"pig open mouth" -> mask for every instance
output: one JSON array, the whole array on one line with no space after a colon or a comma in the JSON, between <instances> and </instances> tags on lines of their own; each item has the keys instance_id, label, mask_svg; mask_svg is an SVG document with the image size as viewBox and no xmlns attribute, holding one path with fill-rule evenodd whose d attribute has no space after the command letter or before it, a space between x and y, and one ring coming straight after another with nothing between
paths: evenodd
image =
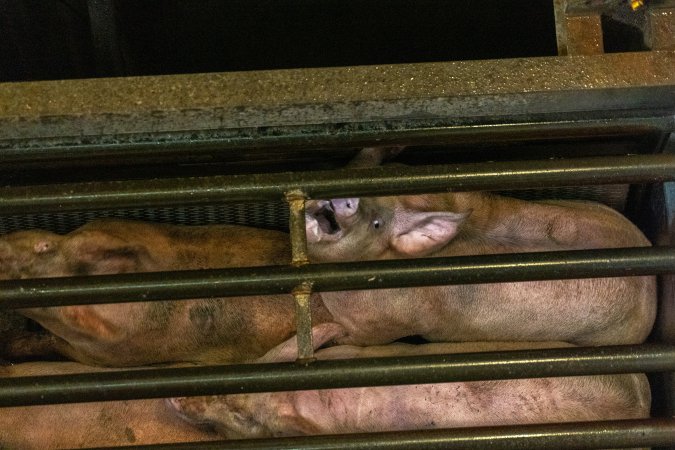
<instances>
[{"instance_id":1,"label":"pig open mouth","mask_svg":"<svg viewBox=\"0 0 675 450\"><path fill-rule=\"evenodd\" d=\"M341 229L336 219L335 213L330 202L326 202L320 209L313 213L313 217L316 219L318 224L321 231L326 234L331 235L338 233Z\"/></svg>"}]
</instances>

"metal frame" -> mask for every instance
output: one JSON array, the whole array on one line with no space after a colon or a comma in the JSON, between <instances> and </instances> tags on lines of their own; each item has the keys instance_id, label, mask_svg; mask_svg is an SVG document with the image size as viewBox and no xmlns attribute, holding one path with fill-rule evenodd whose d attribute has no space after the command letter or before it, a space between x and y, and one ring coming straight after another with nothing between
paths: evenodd
<instances>
[{"instance_id":1,"label":"metal frame","mask_svg":"<svg viewBox=\"0 0 675 450\"><path fill-rule=\"evenodd\" d=\"M275 449L322 450L361 449L406 450L410 449L431 450L466 450L490 448L499 450L534 449L558 450L563 447L570 450L595 449L602 447L613 446L619 448L667 445L672 442L672 436L675 432L675 421L664 419L632 420L605 422L588 422L542 425L529 425L517 427L493 427L378 433L367 434L315 436L288 438L222 441L218 442L205 442L198 445L192 444L173 444L154 446L130 446L124 448L130 450L225 450L233 449L250 450L277 448ZM91 450L112 450L112 448L99 448Z\"/></svg>"},{"instance_id":2,"label":"metal frame","mask_svg":"<svg viewBox=\"0 0 675 450\"><path fill-rule=\"evenodd\" d=\"M599 55L600 41L584 42L577 33L597 33L597 19L587 12L573 17L564 7L557 10L559 26L563 18L566 36L558 35L569 57L538 58L364 67L5 84L0 86L0 170L15 171L45 166L53 169L95 165L208 161L230 158L238 149L359 146L366 144L477 142L486 139L509 142L570 137L653 135L661 143L675 128L675 56L668 33L671 16L660 10L653 14L650 41L658 52ZM616 276L675 272L674 249L623 249L577 253L508 255L431 260L400 261L342 265L307 265L303 226L303 200L307 197L456 190L522 188L531 186L673 181L675 174L673 154L612 158L367 170L345 180L346 172L217 177L133 183L107 182L0 188L0 215L32 210L57 211L184 203L193 197L196 203L273 198L289 202L293 256L292 266L256 269L265 274L267 286L241 288L255 272L249 269L172 274L177 284L162 288L152 274L0 282L1 309L35 305L91 303L91 294L100 302L135 300L142 291L145 301L192 296L290 292L295 293L302 364L273 364L265 374L247 365L192 369L188 368L0 380L0 398L3 405L240 391L243 382L250 391L366 384L573 374L675 371L675 345L573 349L355 361L311 361L311 318L305 303L312 290L346 288L335 283L338 277L351 277L350 288L374 286L362 274L377 272L378 287L440 282L477 282L589 276ZM598 445L674 445L675 419L653 420L449 430L199 444L199 448L451 448L482 448L488 438L494 448L591 448ZM196 448L190 444L129 447L134 448ZM106 295L123 286L128 297ZM397 374L383 380L384 367Z\"/></svg>"},{"instance_id":3,"label":"metal frame","mask_svg":"<svg viewBox=\"0 0 675 450\"><path fill-rule=\"evenodd\" d=\"M0 406L13 406L154 398L224 394L230 394L406 384L413 384L561 376L675 371L675 345L635 345L498 352L318 361L294 363L246 364L233 365L134 370L0 379Z\"/></svg>"}]
</instances>

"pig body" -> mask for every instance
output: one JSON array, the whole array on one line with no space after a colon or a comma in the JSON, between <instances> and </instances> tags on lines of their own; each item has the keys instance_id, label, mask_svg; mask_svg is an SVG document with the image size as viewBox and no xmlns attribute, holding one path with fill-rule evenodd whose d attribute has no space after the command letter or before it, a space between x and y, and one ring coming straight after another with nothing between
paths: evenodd
<instances>
[{"instance_id":1,"label":"pig body","mask_svg":"<svg viewBox=\"0 0 675 450\"><path fill-rule=\"evenodd\" d=\"M377 345L410 335L420 335L431 341L564 341L582 345L630 344L643 342L652 328L656 309L655 277L611 278L461 285L361 291L326 292L321 295L325 306L348 330L348 335L339 342L344 344ZM430 257L648 246L649 242L635 226L615 211L596 203L567 201L529 202L483 193L452 193L440 195L351 199L313 202L308 205L307 226L309 256L312 262L388 259L407 257Z\"/></svg>"},{"instance_id":2,"label":"pig body","mask_svg":"<svg viewBox=\"0 0 675 450\"><path fill-rule=\"evenodd\" d=\"M35 320L52 333L51 337L28 339L41 349L48 343L65 356L84 363L109 366L125 366L167 362L234 362L255 358L289 337L295 330L294 305L291 295L283 296L256 296L241 298L195 299L177 301L90 305L23 309L21 313ZM8 279L106 274L269 265L290 262L289 238L283 233L237 226L217 226L187 227L116 220L103 220L90 223L65 236L39 231L17 232L0 238L0 277ZM312 304L317 323L321 323L324 311L315 297ZM26 350L27 344L13 344L12 348Z\"/></svg>"},{"instance_id":3,"label":"pig body","mask_svg":"<svg viewBox=\"0 0 675 450\"><path fill-rule=\"evenodd\" d=\"M253 438L304 435L501 425L639 418L648 417L651 399L648 382L643 374L550 378L355 388L183 398L170 399L169 405L191 422L213 425L217 431L229 438ZM316 354L317 359L332 359L506 350L568 346L568 343L477 343L412 345L399 343L371 347L337 346L319 350ZM273 358L263 357L260 362L269 362L282 355L289 358L292 352L278 352Z\"/></svg>"},{"instance_id":4,"label":"pig body","mask_svg":"<svg viewBox=\"0 0 675 450\"><path fill-rule=\"evenodd\" d=\"M167 410L164 400L160 399L147 400L119 401L37 406L0 408L0 448L16 450L35 450L83 448L122 445L140 445L214 440L219 437L211 430L198 428L186 423ZM96 369L75 363L68 362L50 363L26 363L0 368L0 376L7 377L52 375L88 372Z\"/></svg>"}]
</instances>

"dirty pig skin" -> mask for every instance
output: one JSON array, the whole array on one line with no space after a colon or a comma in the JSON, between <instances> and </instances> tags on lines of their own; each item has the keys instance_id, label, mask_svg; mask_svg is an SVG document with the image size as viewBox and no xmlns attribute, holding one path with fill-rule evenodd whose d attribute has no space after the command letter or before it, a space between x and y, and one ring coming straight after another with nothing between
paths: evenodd
<instances>
[{"instance_id":1,"label":"dirty pig skin","mask_svg":"<svg viewBox=\"0 0 675 450\"><path fill-rule=\"evenodd\" d=\"M0 408L0 449L15 450L42 450L84 448L108 446L138 445L216 440L220 437L212 431L193 426L179 419L166 408L164 399L99 402ZM7 377L62 375L85 372L96 372L110 369L95 368L72 362L34 362L0 367L0 378Z\"/></svg>"},{"instance_id":2,"label":"dirty pig skin","mask_svg":"<svg viewBox=\"0 0 675 450\"><path fill-rule=\"evenodd\" d=\"M339 343L362 345L384 344L405 336L420 335L430 341L564 341L581 345L636 344L645 340L653 325L656 309L656 282L654 276L441 286L361 291L326 292L322 294L324 305L349 331ZM524 201L481 192L458 192L432 195L331 199L308 201L306 212L306 230L310 261L315 263L407 258L434 257L649 246L650 242L631 222L614 210L598 203L577 201Z\"/></svg>"},{"instance_id":3,"label":"dirty pig skin","mask_svg":"<svg viewBox=\"0 0 675 450\"><path fill-rule=\"evenodd\" d=\"M277 295L153 302L69 306L18 310L24 315L38 322L52 334L41 336L18 336L16 342L4 342L3 358L10 359L43 352L48 348L71 359L90 364L108 366L128 366L167 362L225 363L242 361L260 356L295 333L295 313L292 295ZM127 273L287 264L290 260L290 247L287 233L231 225L195 226L191 227L118 220L98 220L90 223L64 236L38 230L17 232L0 237L0 279L16 279ZM316 295L312 301L313 314L316 324L325 321L326 315Z\"/></svg>"},{"instance_id":4,"label":"dirty pig skin","mask_svg":"<svg viewBox=\"0 0 675 450\"><path fill-rule=\"evenodd\" d=\"M285 392L173 398L167 401L169 407L175 409L178 415L195 424L211 425L226 438L253 438L462 427L644 418L649 416L651 398L647 378L642 374L593 376L445 383ZM315 355L319 359L336 359L511 350L526 348L549 348L571 346L561 342L519 343L441 343L418 345L398 343L372 347L338 346L318 350ZM296 348L295 339L291 339L260 358L259 362L289 361L295 357ZM314 343L317 347L327 340L335 340L345 332L339 325L326 323L313 328Z\"/></svg>"}]
</instances>

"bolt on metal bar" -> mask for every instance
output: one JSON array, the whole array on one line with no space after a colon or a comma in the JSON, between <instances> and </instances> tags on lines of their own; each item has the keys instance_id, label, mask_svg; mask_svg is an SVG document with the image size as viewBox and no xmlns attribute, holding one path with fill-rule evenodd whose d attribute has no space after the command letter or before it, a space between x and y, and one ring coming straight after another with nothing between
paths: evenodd
<instances>
[{"instance_id":1,"label":"bolt on metal bar","mask_svg":"<svg viewBox=\"0 0 675 450\"><path fill-rule=\"evenodd\" d=\"M675 419L639 419L629 420L567 423L424 430L297 437L170 444L130 446L124 448L130 450L228 450L232 449L251 450L273 449L314 450L351 450L358 449L407 450L411 449L440 450L462 449L521 450L526 449L557 450L563 448L569 450L581 450L603 448L627 448L665 446L675 444ZM101 448L89 450L113 450L112 446Z\"/></svg>"},{"instance_id":2,"label":"bolt on metal bar","mask_svg":"<svg viewBox=\"0 0 675 450\"><path fill-rule=\"evenodd\" d=\"M91 304L114 303L290 293L301 283L311 281L315 292L463 284L650 275L675 273L675 247L640 247L629 248L526 253L338 263L311 264L298 267L280 266L144 273L75 277L31 279L0 281L0 310L6 309Z\"/></svg>"},{"instance_id":3,"label":"bolt on metal bar","mask_svg":"<svg viewBox=\"0 0 675 450\"><path fill-rule=\"evenodd\" d=\"M555 377L565 376L675 371L675 345L652 344L646 345L583 347L440 355L427 355L341 360L320 360L308 365L300 365L294 362L281 363L147 369L30 377L0 378L0 407L15 406L187 396L214 395L373 386L379 386L504 379Z\"/></svg>"},{"instance_id":4,"label":"bolt on metal bar","mask_svg":"<svg viewBox=\"0 0 675 450\"><path fill-rule=\"evenodd\" d=\"M282 173L145 180L134 180L11 187L0 188L0 216L37 211L45 212L156 206L210 204L225 201L257 201L282 199L287 192L300 188L310 198L336 198L351 196L412 194L430 192L519 189L543 187L622 183L675 181L675 154L651 154L614 157L599 157L556 160L519 161L407 167L391 166L354 170L347 169L299 173Z\"/></svg>"}]
</instances>

